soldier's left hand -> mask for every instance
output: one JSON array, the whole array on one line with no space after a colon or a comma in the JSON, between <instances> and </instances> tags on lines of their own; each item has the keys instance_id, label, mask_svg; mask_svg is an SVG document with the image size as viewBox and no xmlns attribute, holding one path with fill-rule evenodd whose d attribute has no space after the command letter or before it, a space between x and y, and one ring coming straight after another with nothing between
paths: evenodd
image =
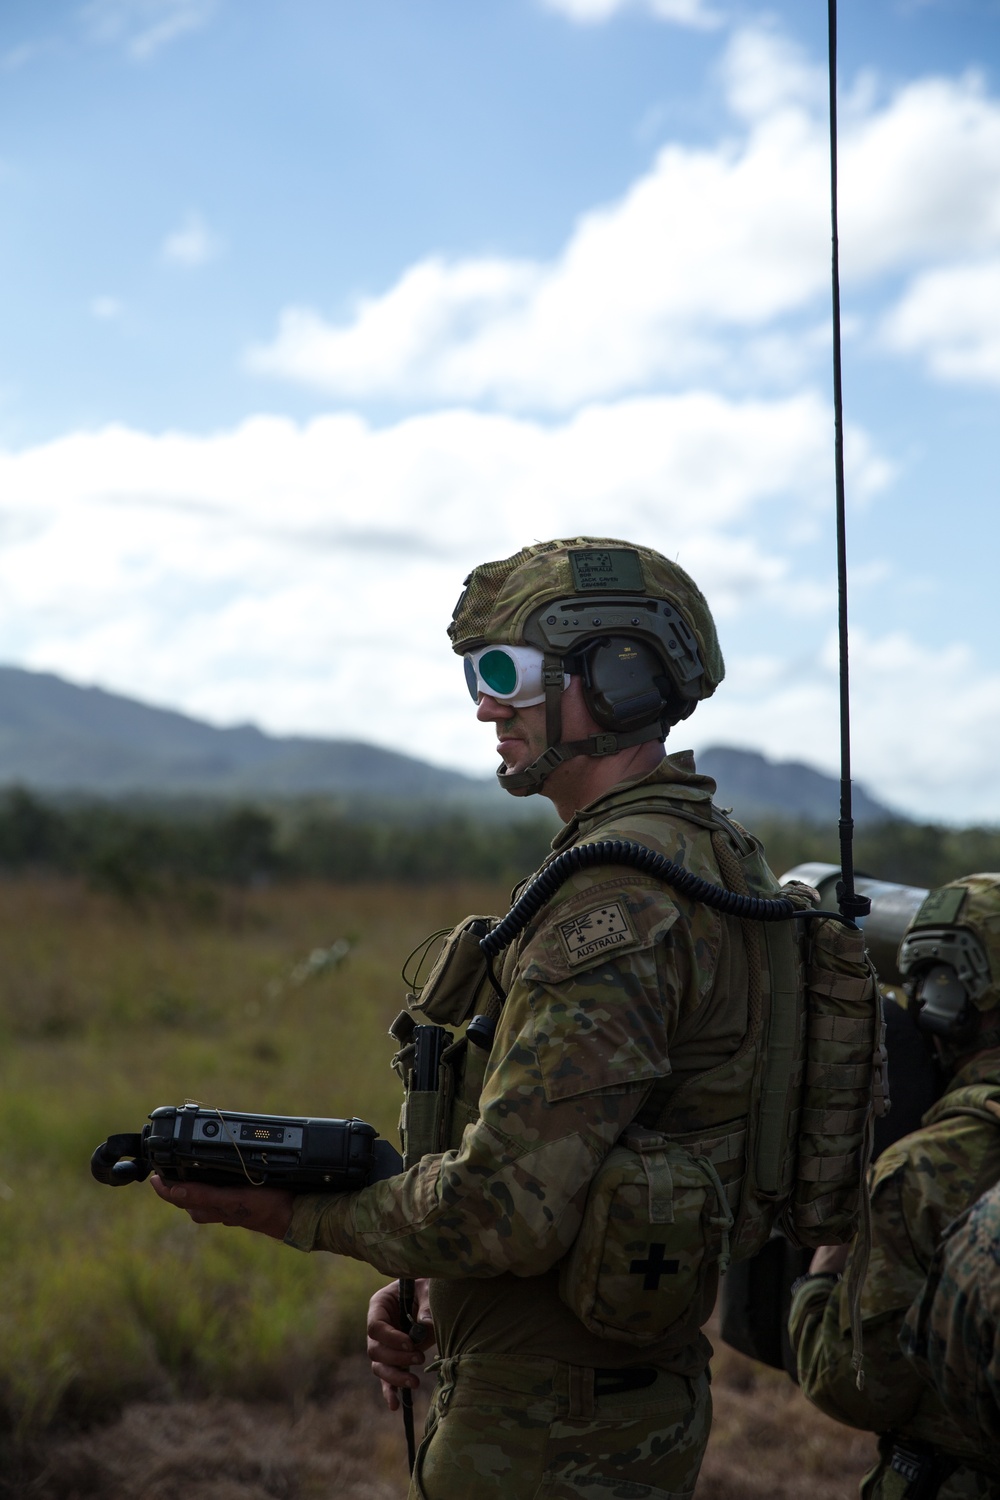
<instances>
[{"instance_id":1,"label":"soldier's left hand","mask_svg":"<svg viewBox=\"0 0 1000 1500\"><path fill-rule=\"evenodd\" d=\"M383 1397L390 1411L399 1409L399 1389L416 1389L420 1384L419 1371L412 1367L424 1364L426 1350L435 1343L434 1333L429 1304L429 1281L419 1277L414 1283L417 1319L424 1336L417 1342L399 1327L399 1283L393 1282L374 1293L369 1304L367 1351L374 1375L380 1380Z\"/></svg>"},{"instance_id":2,"label":"soldier's left hand","mask_svg":"<svg viewBox=\"0 0 1000 1500\"><path fill-rule=\"evenodd\" d=\"M223 1187L195 1182L167 1183L154 1174L149 1180L160 1198L187 1212L193 1221L200 1224L217 1223L233 1227L241 1227L279 1239L284 1239L292 1218L293 1195L287 1189L247 1186Z\"/></svg>"}]
</instances>

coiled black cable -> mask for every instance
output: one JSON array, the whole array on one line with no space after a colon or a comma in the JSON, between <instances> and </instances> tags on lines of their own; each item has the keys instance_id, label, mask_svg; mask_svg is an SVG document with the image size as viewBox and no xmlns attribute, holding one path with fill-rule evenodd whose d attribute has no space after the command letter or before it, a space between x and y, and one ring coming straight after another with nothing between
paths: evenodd
<instances>
[{"instance_id":1,"label":"coiled black cable","mask_svg":"<svg viewBox=\"0 0 1000 1500\"><path fill-rule=\"evenodd\" d=\"M728 915L760 921L788 920L799 913L789 897L769 898L743 895L711 883L661 854L628 840L607 840L589 844L576 845L560 854L536 876L504 917L480 942L479 947L488 960L496 956L514 940L567 879L577 871L604 864L624 864L663 881L684 894Z\"/></svg>"}]
</instances>

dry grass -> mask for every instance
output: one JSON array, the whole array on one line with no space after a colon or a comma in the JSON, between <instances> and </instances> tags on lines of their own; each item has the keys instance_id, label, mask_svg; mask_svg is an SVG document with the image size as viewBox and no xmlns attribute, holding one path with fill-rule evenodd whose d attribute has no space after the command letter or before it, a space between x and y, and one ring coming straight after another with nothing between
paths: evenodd
<instances>
[{"instance_id":1,"label":"dry grass","mask_svg":"<svg viewBox=\"0 0 1000 1500\"><path fill-rule=\"evenodd\" d=\"M307 1401L298 1406L272 1402L243 1403L218 1397L199 1402L134 1403L113 1423L82 1435L55 1437L22 1456L20 1473L1 1494L32 1500L334 1500L397 1500L407 1492L405 1448L400 1417L387 1413L363 1358L343 1360L331 1396L322 1402Z\"/></svg>"},{"instance_id":2,"label":"dry grass","mask_svg":"<svg viewBox=\"0 0 1000 1500\"><path fill-rule=\"evenodd\" d=\"M115 1423L77 1436L52 1437L23 1457L20 1474L0 1494L29 1500L333 1500L402 1500L406 1493L405 1450L400 1416L387 1413L363 1357L341 1362L332 1394L320 1403L244 1403L217 1398L195 1403L132 1404ZM874 1438L837 1425L810 1406L786 1376L749 1361L717 1342L714 1377L715 1424L696 1494L702 1500L854 1500L861 1475L874 1459Z\"/></svg>"},{"instance_id":3,"label":"dry grass","mask_svg":"<svg viewBox=\"0 0 1000 1500\"><path fill-rule=\"evenodd\" d=\"M713 1366L714 1426L697 1491L697 1500L844 1500L858 1496L858 1481L876 1458L874 1436L839 1425L813 1407L785 1374L742 1357L720 1341L712 1324L708 1330L716 1350Z\"/></svg>"}]
</instances>

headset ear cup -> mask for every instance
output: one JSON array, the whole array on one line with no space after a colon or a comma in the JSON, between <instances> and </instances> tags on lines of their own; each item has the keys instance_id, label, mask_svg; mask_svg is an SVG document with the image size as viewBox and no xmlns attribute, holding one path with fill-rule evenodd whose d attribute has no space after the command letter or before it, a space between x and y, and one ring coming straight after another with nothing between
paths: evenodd
<instances>
[{"instance_id":1,"label":"headset ear cup","mask_svg":"<svg viewBox=\"0 0 1000 1500\"><path fill-rule=\"evenodd\" d=\"M584 698L591 716L600 728L611 731L622 731L645 727L661 719L676 722L683 714L684 706L665 673L663 664L656 652L643 641L628 637L606 636L588 644L584 654L583 671Z\"/></svg>"}]
</instances>

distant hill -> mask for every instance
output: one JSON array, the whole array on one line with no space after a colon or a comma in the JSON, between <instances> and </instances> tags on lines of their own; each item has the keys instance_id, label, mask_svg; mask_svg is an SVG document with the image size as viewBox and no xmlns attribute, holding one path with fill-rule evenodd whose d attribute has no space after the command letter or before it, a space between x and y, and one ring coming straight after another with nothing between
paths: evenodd
<instances>
[{"instance_id":1,"label":"distant hill","mask_svg":"<svg viewBox=\"0 0 1000 1500\"><path fill-rule=\"evenodd\" d=\"M726 747L711 747L701 751L697 758L698 769L716 779L719 789L716 801L719 806L731 806L737 817L749 825L764 818L780 817L790 821L803 820L826 824L835 823L839 817L840 781L800 762L772 762L758 752ZM900 814L878 802L857 782L852 781L852 809L855 822L861 825L902 818Z\"/></svg>"},{"instance_id":2,"label":"distant hill","mask_svg":"<svg viewBox=\"0 0 1000 1500\"><path fill-rule=\"evenodd\" d=\"M282 798L314 795L348 800L352 805L434 803L492 814L547 812L534 798L511 803L491 776L478 778L428 765L418 759L357 741L269 735L250 725L219 729L175 711L152 707L100 688L75 686L52 674L0 666L0 785L18 784L43 794L81 793L105 797L155 797ZM698 767L718 780L720 805L732 807L746 821L775 816L829 822L836 819L839 802L838 781L800 763L772 763L756 752L715 746L699 754ZM855 785L855 817L859 823L881 820L893 815Z\"/></svg>"},{"instance_id":3,"label":"distant hill","mask_svg":"<svg viewBox=\"0 0 1000 1500\"><path fill-rule=\"evenodd\" d=\"M271 736L250 725L219 729L175 711L156 708L99 688L75 686L52 674L0 666L0 784L17 783L42 793L84 792L111 797L136 795L240 797L249 795L283 797L314 794L451 802L503 797L495 782L433 767L415 758L356 741Z\"/></svg>"}]
</instances>

